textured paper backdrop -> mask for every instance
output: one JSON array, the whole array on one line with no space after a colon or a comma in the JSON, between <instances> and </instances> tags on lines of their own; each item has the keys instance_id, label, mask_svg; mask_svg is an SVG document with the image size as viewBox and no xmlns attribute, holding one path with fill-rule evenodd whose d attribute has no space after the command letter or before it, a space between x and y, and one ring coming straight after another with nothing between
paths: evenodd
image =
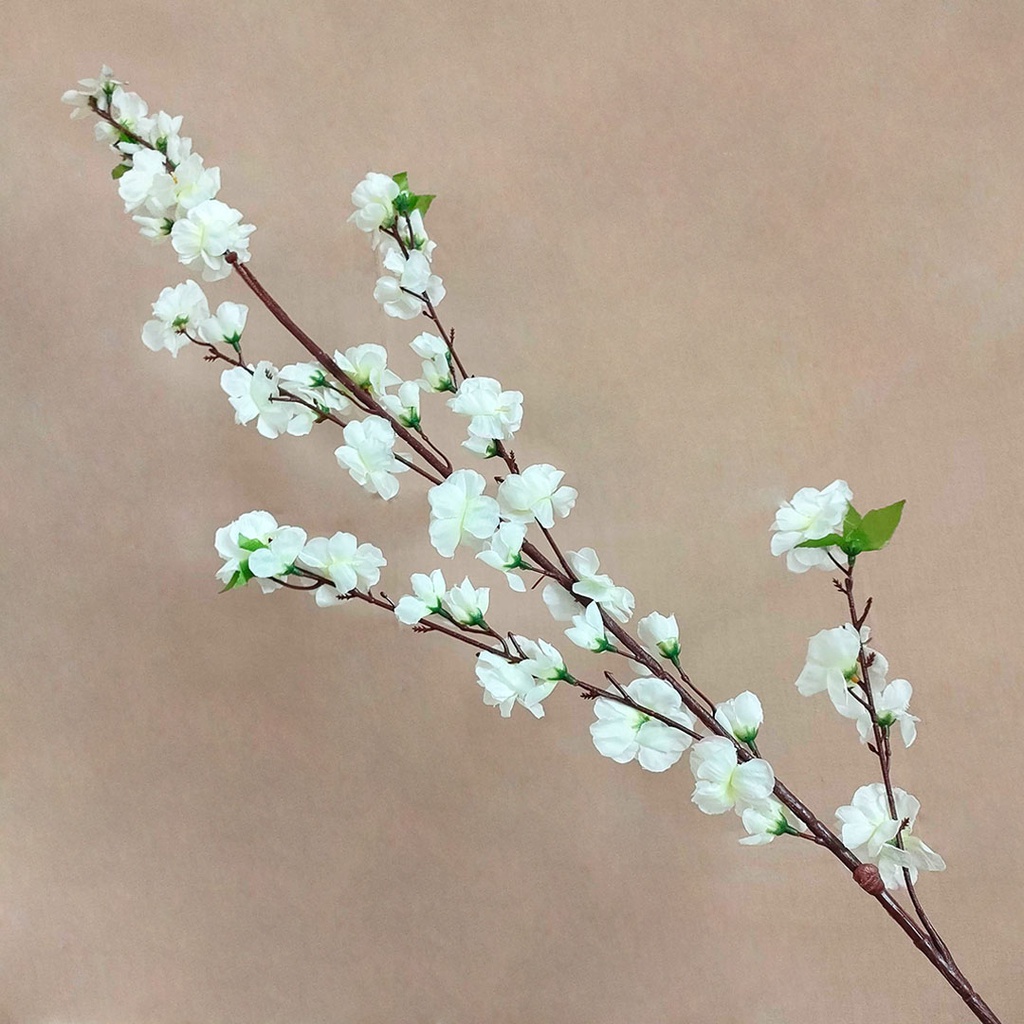
<instances>
[{"instance_id":1,"label":"textured paper backdrop","mask_svg":"<svg viewBox=\"0 0 1024 1024\"><path fill-rule=\"evenodd\" d=\"M1022 1004L1021 636L1020 520L1024 306L1024 7L1017 3L325 3L84 3L7 0L3 41L0 199L3 207L3 691L0 750L0 1019L15 1024L301 1024L546 1024L693 1021L781 1024L966 1021L968 1014L935 972L832 860L804 843L740 848L735 818L708 819L692 808L686 763L660 777L598 757L587 733L591 711L568 691L555 694L544 721L483 708L468 656L357 607L321 612L299 595L216 594L214 528L257 506L319 534L345 528L385 546L392 594L412 570L432 568L422 489L406 477L401 500L383 506L356 489L333 463L334 434L270 442L234 424L215 372L192 352L152 355L137 338L159 289L187 276L168 250L149 248L120 210L106 153L57 101L64 88L108 62L155 106L182 114L199 151L224 171L222 196L257 225L251 266L324 347L387 340L406 373L413 325L384 321L370 295L377 271L364 237L344 223L351 187L368 169L407 170L415 187L441 195L429 217L448 294L443 309L473 367L527 393L520 457L564 466L581 502L559 533L570 548L592 543L640 607L679 614L690 671L720 699L753 687L769 715L762 748L785 780L826 817L875 773L851 726L792 688L810 634L843 618L825 574L796 579L767 554L767 528L777 502L800 486L848 478L862 507L907 497L906 519L891 550L864 563L878 646L914 685L921 740L896 758L896 779L923 801L918 831L949 860L947 873L923 880L920 892L977 987L1010 1022ZM497 622L560 639L536 601L515 603L493 578ZM247 349L286 362L299 354L267 314L253 310ZM207 290L213 301L248 298L231 279Z\"/></svg>"}]
</instances>

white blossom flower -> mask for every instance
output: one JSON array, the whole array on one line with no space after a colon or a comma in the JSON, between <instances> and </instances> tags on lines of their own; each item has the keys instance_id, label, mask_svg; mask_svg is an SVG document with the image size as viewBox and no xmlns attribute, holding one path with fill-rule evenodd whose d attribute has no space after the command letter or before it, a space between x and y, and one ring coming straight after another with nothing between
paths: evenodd
<instances>
[{"instance_id":1,"label":"white blossom flower","mask_svg":"<svg viewBox=\"0 0 1024 1024\"><path fill-rule=\"evenodd\" d=\"M510 588L518 592L525 592L525 582L515 571L524 565L521 553L521 548L526 536L526 526L518 523L502 523L490 539L488 548L478 553L475 557L488 565L504 573Z\"/></svg>"},{"instance_id":2,"label":"white blossom flower","mask_svg":"<svg viewBox=\"0 0 1024 1024\"><path fill-rule=\"evenodd\" d=\"M354 589L365 593L380 581L380 568L388 564L380 549L369 543L359 543L354 535L346 532L337 532L331 538L317 537L309 539L301 552L300 560L307 567L325 572L340 595L350 594Z\"/></svg>"},{"instance_id":3,"label":"white blossom flower","mask_svg":"<svg viewBox=\"0 0 1024 1024\"><path fill-rule=\"evenodd\" d=\"M599 559L594 549L587 547L577 552L571 551L567 552L567 558L578 580L571 589L574 593L598 602L605 610L620 622L626 623L632 614L635 604L634 596L628 589L614 585L610 577L598 573Z\"/></svg>"},{"instance_id":4,"label":"white blossom flower","mask_svg":"<svg viewBox=\"0 0 1024 1024\"><path fill-rule=\"evenodd\" d=\"M121 136L123 129L141 138L148 138L153 126L153 120L148 115L148 105L137 93L125 91L119 84L110 95L108 112L121 128L116 128L107 121L98 121L94 126L94 133L97 141L108 143L116 150L124 154L133 154L144 148L137 143L123 140Z\"/></svg>"},{"instance_id":5,"label":"white blossom flower","mask_svg":"<svg viewBox=\"0 0 1024 1024\"><path fill-rule=\"evenodd\" d=\"M601 606L595 602L591 602L582 614L573 614L572 619L573 626L564 631L567 638L578 647L597 653L612 651L616 649L608 640L603 620L601 614ZM558 586L551 583L551 587Z\"/></svg>"},{"instance_id":6,"label":"white blossom flower","mask_svg":"<svg viewBox=\"0 0 1024 1024\"><path fill-rule=\"evenodd\" d=\"M306 531L295 527L283 527L277 530L266 545L255 550L249 555L249 568L255 577L268 578L287 575L294 569L294 565L306 542Z\"/></svg>"},{"instance_id":7,"label":"white blossom flower","mask_svg":"<svg viewBox=\"0 0 1024 1024\"><path fill-rule=\"evenodd\" d=\"M371 493L377 493L386 501L398 494L399 485L394 476L408 470L408 466L398 461L394 453L396 436L389 422L378 416L368 416L364 420L349 422L342 431L346 443L335 450L335 455L340 465L345 468L356 482Z\"/></svg>"},{"instance_id":8,"label":"white blossom flower","mask_svg":"<svg viewBox=\"0 0 1024 1024\"><path fill-rule=\"evenodd\" d=\"M635 759L647 771L662 772L675 764L692 742L692 737L637 709L608 698L600 697L594 702L596 720L589 728L598 752L620 763L627 763ZM664 681L652 678L639 678L632 681L625 689L630 698L647 710L655 712L691 730L694 726L694 719L683 707L679 693Z\"/></svg>"},{"instance_id":9,"label":"white blossom flower","mask_svg":"<svg viewBox=\"0 0 1024 1024\"><path fill-rule=\"evenodd\" d=\"M218 200L209 198L190 209L184 218L176 221L171 231L171 242L182 263L187 265L199 260L203 263L203 279L209 281L221 280L230 274L231 266L224 257L230 251L236 254L240 263L249 261L248 238L255 229L254 225L240 223L243 214Z\"/></svg>"},{"instance_id":10,"label":"white blossom flower","mask_svg":"<svg viewBox=\"0 0 1024 1024\"><path fill-rule=\"evenodd\" d=\"M452 557L459 544L465 544L477 551L482 549L499 527L499 510L496 500L484 494L486 482L483 476L472 470L457 470L442 483L428 490L428 500L431 508L429 533L431 542L442 557Z\"/></svg>"},{"instance_id":11,"label":"white blossom flower","mask_svg":"<svg viewBox=\"0 0 1024 1024\"><path fill-rule=\"evenodd\" d=\"M559 652L549 643L541 639L534 641L522 636L514 636L514 643L525 657L521 664L537 680L553 682L572 679Z\"/></svg>"},{"instance_id":12,"label":"white blossom flower","mask_svg":"<svg viewBox=\"0 0 1024 1024\"><path fill-rule=\"evenodd\" d=\"M895 679L882 688L872 686L872 698L875 710L875 721L886 730L898 724L904 745L908 747L915 741L917 733L916 724L921 720L909 712L909 703L913 692L911 684L905 679ZM845 717L855 720L862 743L868 743L875 735L870 710L848 690L845 703L836 702L836 709Z\"/></svg>"},{"instance_id":13,"label":"white blossom flower","mask_svg":"<svg viewBox=\"0 0 1024 1024\"><path fill-rule=\"evenodd\" d=\"M431 614L437 614L442 610L444 596L448 588L441 570L434 570L429 575L416 573L412 575L411 582L414 594L401 597L395 608L395 615L403 624L412 625Z\"/></svg>"},{"instance_id":14,"label":"white blossom flower","mask_svg":"<svg viewBox=\"0 0 1024 1024\"><path fill-rule=\"evenodd\" d=\"M509 475L498 488L497 498L504 518L514 522L529 522L535 519L542 526L549 529L554 525L555 515L565 519L574 506L578 493L573 487L559 485L565 473L548 464L538 464L527 467L519 474Z\"/></svg>"},{"instance_id":15,"label":"white blossom flower","mask_svg":"<svg viewBox=\"0 0 1024 1024\"><path fill-rule=\"evenodd\" d=\"M655 612L639 620L637 626L638 634L642 643L652 650L656 649L664 658L674 661L678 659L680 653L679 630L675 615L667 616Z\"/></svg>"},{"instance_id":16,"label":"white blossom flower","mask_svg":"<svg viewBox=\"0 0 1024 1024\"><path fill-rule=\"evenodd\" d=\"M786 553L788 570L800 574L815 566L828 570L834 569L834 564L828 556L828 551L841 562L846 558L838 548L797 548L798 544L808 540L817 540L834 533L842 534L843 523L852 498L852 492L844 480L836 480L821 491L809 487L800 489L791 500L781 504L772 527L771 552L776 556Z\"/></svg>"},{"instance_id":17,"label":"white blossom flower","mask_svg":"<svg viewBox=\"0 0 1024 1024\"><path fill-rule=\"evenodd\" d=\"M417 429L421 423L420 402L421 390L415 381L405 381L400 384L397 395L385 394L379 396L381 403L388 412L404 426L413 429Z\"/></svg>"},{"instance_id":18,"label":"white blossom flower","mask_svg":"<svg viewBox=\"0 0 1024 1024\"><path fill-rule=\"evenodd\" d=\"M463 380L456 394L446 402L453 412L471 419L467 429L472 438L510 440L521 425L523 412L522 408L523 396L520 391L503 391L499 382L495 379L483 377L473 377Z\"/></svg>"},{"instance_id":19,"label":"white blossom flower","mask_svg":"<svg viewBox=\"0 0 1024 1024\"><path fill-rule=\"evenodd\" d=\"M225 584L225 590L244 584L255 575L249 564L249 559L256 551L268 546L283 528L279 526L275 518L267 511L253 511L243 515L230 524L217 530L215 538L216 552L226 561L215 576ZM270 579L257 578L257 582L265 594L279 588L280 584Z\"/></svg>"},{"instance_id":20,"label":"white blossom flower","mask_svg":"<svg viewBox=\"0 0 1024 1024\"><path fill-rule=\"evenodd\" d=\"M61 97L61 101L72 106L71 119L87 116L90 112L90 101L95 100L98 110L108 111L110 98L115 88L125 84L113 78L112 69L103 64L99 78L78 80L80 88L66 91Z\"/></svg>"},{"instance_id":21,"label":"white blossom flower","mask_svg":"<svg viewBox=\"0 0 1024 1024\"><path fill-rule=\"evenodd\" d=\"M842 841L861 859L877 865L887 889L898 889L901 884L903 867L907 868L912 881L916 881L919 870L944 870L945 864L942 858L912 833L921 804L914 797L898 787L892 787L896 817L891 816L886 792L883 783L874 783L857 789L850 805L838 808L836 815L842 826ZM897 833L905 847L902 851L896 843ZM905 820L909 823L901 830L901 823Z\"/></svg>"},{"instance_id":22,"label":"white blossom flower","mask_svg":"<svg viewBox=\"0 0 1024 1024\"><path fill-rule=\"evenodd\" d=\"M483 652L477 656L476 669L477 681L483 689L483 700L486 705L498 707L502 717L509 717L515 703L521 704L537 718L544 717L544 710L541 703L553 690L558 683L554 681L538 681L520 664L510 662L497 653Z\"/></svg>"},{"instance_id":23,"label":"white blossom flower","mask_svg":"<svg viewBox=\"0 0 1024 1024\"><path fill-rule=\"evenodd\" d=\"M371 233L391 224L395 217L394 200L399 195L400 187L389 175L371 171L355 188L351 195L351 200L356 209L347 219L364 232Z\"/></svg>"},{"instance_id":24,"label":"white blossom flower","mask_svg":"<svg viewBox=\"0 0 1024 1024\"><path fill-rule=\"evenodd\" d=\"M763 803L744 809L741 814L742 823L748 835L737 841L744 845L762 845L772 842L778 835L787 834L806 830L800 822L795 829L789 822L782 805L772 797Z\"/></svg>"},{"instance_id":25,"label":"white blossom flower","mask_svg":"<svg viewBox=\"0 0 1024 1024\"><path fill-rule=\"evenodd\" d=\"M454 621L464 626L479 626L484 624L489 602L489 588L475 588L467 576L462 583L451 588L443 597L444 609L449 613Z\"/></svg>"},{"instance_id":26,"label":"white blossom flower","mask_svg":"<svg viewBox=\"0 0 1024 1024\"><path fill-rule=\"evenodd\" d=\"M723 736L711 736L698 742L691 753L691 769L696 780L692 801L706 814L720 814L734 808L741 814L746 808L762 806L771 795L775 784L774 774L768 761L758 758L738 763L737 750L732 741Z\"/></svg>"},{"instance_id":27,"label":"white blossom flower","mask_svg":"<svg viewBox=\"0 0 1024 1024\"><path fill-rule=\"evenodd\" d=\"M410 347L422 360L423 379L417 382L424 391L442 392L454 390L451 372L449 350L443 339L436 335L424 331L410 343Z\"/></svg>"},{"instance_id":28,"label":"white blossom flower","mask_svg":"<svg viewBox=\"0 0 1024 1024\"><path fill-rule=\"evenodd\" d=\"M763 710L759 698L750 691L745 691L734 698L716 705L715 720L736 739L744 743L750 743L754 741L763 722Z\"/></svg>"},{"instance_id":29,"label":"white blossom flower","mask_svg":"<svg viewBox=\"0 0 1024 1024\"><path fill-rule=\"evenodd\" d=\"M204 202L215 198L221 188L220 171L218 167L205 168L203 158L198 154L190 154L178 164L171 174L173 201L176 205L177 216L182 216L189 210ZM136 163L141 153L135 157Z\"/></svg>"},{"instance_id":30,"label":"white blossom flower","mask_svg":"<svg viewBox=\"0 0 1024 1024\"><path fill-rule=\"evenodd\" d=\"M159 244L168 239L174 224L174 220L162 216L154 217L139 215L134 215L132 219L136 223L140 225L140 234L155 244Z\"/></svg>"},{"instance_id":31,"label":"white blossom flower","mask_svg":"<svg viewBox=\"0 0 1024 1024\"><path fill-rule=\"evenodd\" d=\"M802 695L810 696L827 690L836 708L841 711L848 703L848 686L860 679L859 659L861 643L869 637L866 628L860 635L851 623L843 626L820 631L809 639L806 663L795 684ZM879 689L884 684L889 662L878 652L865 647L866 658L872 658L868 671L871 685Z\"/></svg>"},{"instance_id":32,"label":"white blossom flower","mask_svg":"<svg viewBox=\"0 0 1024 1024\"><path fill-rule=\"evenodd\" d=\"M180 135L180 131L183 119L181 116L172 116L161 110L155 115L147 137L148 141L169 159L174 165L178 165L185 161L191 154L191 139Z\"/></svg>"},{"instance_id":33,"label":"white blossom flower","mask_svg":"<svg viewBox=\"0 0 1024 1024\"><path fill-rule=\"evenodd\" d=\"M374 291L374 297L382 306L387 315L403 319L412 319L424 312L423 294L435 306L443 299L445 292L441 278L431 272L430 264L425 254L419 251L410 252L406 258L397 250L393 250L385 257L384 266L396 276L379 278Z\"/></svg>"},{"instance_id":34,"label":"white blossom flower","mask_svg":"<svg viewBox=\"0 0 1024 1024\"><path fill-rule=\"evenodd\" d=\"M381 345L369 343L348 348L344 353L335 351L334 360L339 368L343 371L360 387L370 391L377 396L382 395L387 387L402 383L402 378L387 368L387 350Z\"/></svg>"},{"instance_id":35,"label":"white blossom flower","mask_svg":"<svg viewBox=\"0 0 1024 1024\"><path fill-rule=\"evenodd\" d=\"M155 319L148 321L142 329L142 341L151 351L167 350L175 357L182 347L190 341L184 332L188 328L196 329L209 315L207 300L200 286L192 279L173 287L164 288L152 308Z\"/></svg>"},{"instance_id":36,"label":"white blossom flower","mask_svg":"<svg viewBox=\"0 0 1024 1024\"><path fill-rule=\"evenodd\" d=\"M330 412L344 411L350 408L351 401L329 382L322 369L317 363L304 363L292 364L282 367L279 373L279 384L290 393L302 398L323 410Z\"/></svg>"},{"instance_id":37,"label":"white blossom flower","mask_svg":"<svg viewBox=\"0 0 1024 1024\"><path fill-rule=\"evenodd\" d=\"M130 168L118 179L118 192L124 202L125 212L130 213L144 205L150 214L161 215L175 204L175 181L167 171L164 154L154 150L142 149L133 155Z\"/></svg>"},{"instance_id":38,"label":"white blossom flower","mask_svg":"<svg viewBox=\"0 0 1024 1024\"><path fill-rule=\"evenodd\" d=\"M546 607L554 620L558 622L565 622L574 621L581 611L582 605L569 591L554 582L546 586L542 592L542 597Z\"/></svg>"},{"instance_id":39,"label":"white blossom flower","mask_svg":"<svg viewBox=\"0 0 1024 1024\"><path fill-rule=\"evenodd\" d=\"M279 400L278 371L269 361L261 361L254 367L234 367L223 372L219 381L235 411L235 423L246 424L256 418L258 433L269 438L275 438L285 433L298 436L308 433L310 428L310 420L295 415L296 405Z\"/></svg>"},{"instance_id":40,"label":"white blossom flower","mask_svg":"<svg viewBox=\"0 0 1024 1024\"><path fill-rule=\"evenodd\" d=\"M199 333L203 340L211 344L226 344L237 348L246 324L248 309L247 305L226 301L220 304L215 314L202 321L199 326Z\"/></svg>"},{"instance_id":41,"label":"white blossom flower","mask_svg":"<svg viewBox=\"0 0 1024 1024\"><path fill-rule=\"evenodd\" d=\"M493 439L470 436L462 442L462 446L472 453L484 459L489 459L495 457L498 452L497 442Z\"/></svg>"}]
</instances>

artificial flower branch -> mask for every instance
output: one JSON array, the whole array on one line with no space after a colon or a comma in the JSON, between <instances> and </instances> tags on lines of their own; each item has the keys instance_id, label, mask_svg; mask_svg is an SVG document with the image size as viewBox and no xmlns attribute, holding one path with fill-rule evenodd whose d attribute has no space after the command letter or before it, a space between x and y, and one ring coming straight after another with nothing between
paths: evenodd
<instances>
[{"instance_id":1,"label":"artificial flower branch","mask_svg":"<svg viewBox=\"0 0 1024 1024\"><path fill-rule=\"evenodd\" d=\"M693 801L704 814L737 813L747 833L740 843L761 845L792 834L828 849L897 923L981 1021L999 1023L956 965L920 904L914 884L919 870L942 870L946 864L912 832L920 804L891 783L890 726L898 721L905 745L912 743L918 719L909 713L910 685L905 679L886 684L887 661L865 645L870 598L858 614L852 587L856 556L883 548L899 523L903 502L858 515L848 487L839 479L821 491L805 487L779 509L770 548L794 571L838 568L851 622L812 636L797 688L805 696L826 691L839 714L855 720L862 739L879 759L883 782L861 787L837 813L841 838L782 783L758 751L761 703L750 691L717 705L696 686L682 666L676 617L652 613L639 621L636 636L626 627L634 611L634 595L602 573L594 550L562 551L551 528L575 506L577 491L561 484L564 473L545 463L521 469L508 444L521 425L523 396L492 379L470 376L436 310L445 288L431 266L433 248L422 221L434 197L411 192L407 175L370 174L354 189L352 223L369 234L384 266L373 293L387 315L405 320L423 316L440 334L421 334L409 345L422 360L423 378L405 381L387 367L388 353L379 345L360 345L331 357L294 321L248 268L250 224L217 198L220 169L206 167L180 132L181 118L155 113L105 68L98 79L84 80L62 98L79 114L97 114L97 138L110 144L121 162L112 172L127 211L154 244L169 239L182 264L201 266L204 281L220 281L234 272L316 362L277 368L265 361L250 367L240 353L247 307L225 301L211 317L203 290L193 280L163 291L141 336L148 347L176 354L188 342L204 349L206 359L231 364L220 377L239 424L253 422L264 437L300 436L327 419L344 431L336 459L358 485L388 501L399 492L398 474L411 468L431 484L429 538L441 558L467 546L517 592L527 589L520 573L536 573L553 620L573 623L564 633L580 649L623 656L640 675L625 686L605 670L610 689L576 678L551 643L496 631L486 618L490 592L466 580L449 589L440 570L411 576L413 592L396 602L373 591L387 562L379 548L344 533L310 539L300 527L280 526L270 513L252 511L217 531L215 546L225 563L217 574L227 591L254 581L266 594L278 588L312 591L320 608L356 599L387 612L417 632L439 632L473 648L484 702L508 717L516 704L543 718L543 701L561 681L576 688L595 710L590 733L600 754L657 773L671 768L692 744ZM493 498L481 473L461 468L422 431L420 393L445 394L450 411L469 420L465 449L480 459L499 458L506 468ZM918 921L891 893L906 884ZM552 554L547 556L526 535L538 528ZM411 456L394 451L398 439L410 446ZM807 830L793 827L786 810Z\"/></svg>"},{"instance_id":2,"label":"artificial flower branch","mask_svg":"<svg viewBox=\"0 0 1024 1024\"><path fill-rule=\"evenodd\" d=\"M858 652L859 678L855 683L864 693L863 701L869 713L874 742L867 744L868 748L878 759L889 811L891 818L900 818L901 824L892 841L898 849L905 850L903 834L909 824L909 818L899 816L891 775L892 751L890 737L891 724L880 723L869 673L875 654L869 654L861 641ZM843 574L843 580L832 580L835 587L845 595L851 621L861 636L872 604L872 597L868 598L862 610L858 613L854 590L855 559L851 559L848 568L836 562ZM901 870L908 893L917 914L936 948L954 969L958 968L948 947L924 910L916 890L916 884L908 867L902 864ZM856 696L854 688L850 693Z\"/></svg>"}]
</instances>

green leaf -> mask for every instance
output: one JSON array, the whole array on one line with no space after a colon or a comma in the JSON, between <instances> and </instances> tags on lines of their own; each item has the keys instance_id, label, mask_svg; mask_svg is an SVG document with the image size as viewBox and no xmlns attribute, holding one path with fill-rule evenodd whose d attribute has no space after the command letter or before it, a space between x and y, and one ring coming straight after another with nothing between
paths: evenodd
<instances>
[{"instance_id":1,"label":"green leaf","mask_svg":"<svg viewBox=\"0 0 1024 1024\"><path fill-rule=\"evenodd\" d=\"M131 164L127 163L121 163L111 170L111 175L112 179L117 180L121 178L126 173L131 169Z\"/></svg>"},{"instance_id":2,"label":"green leaf","mask_svg":"<svg viewBox=\"0 0 1024 1024\"><path fill-rule=\"evenodd\" d=\"M421 214L425 216L432 202L437 196L432 194L430 195L417 195L415 198L416 200L413 208L419 210Z\"/></svg>"},{"instance_id":3,"label":"green leaf","mask_svg":"<svg viewBox=\"0 0 1024 1024\"><path fill-rule=\"evenodd\" d=\"M393 179L402 191L408 191L408 172L400 172L392 176Z\"/></svg>"},{"instance_id":4,"label":"green leaf","mask_svg":"<svg viewBox=\"0 0 1024 1024\"><path fill-rule=\"evenodd\" d=\"M227 584L221 589L220 594L231 590L240 585L245 585L240 582L242 575L241 570L236 570Z\"/></svg>"},{"instance_id":5,"label":"green leaf","mask_svg":"<svg viewBox=\"0 0 1024 1024\"><path fill-rule=\"evenodd\" d=\"M798 548L821 548L835 546L839 546L843 543L844 538L837 534L833 533L819 539L807 540L795 546Z\"/></svg>"},{"instance_id":6,"label":"green leaf","mask_svg":"<svg viewBox=\"0 0 1024 1024\"><path fill-rule=\"evenodd\" d=\"M865 514L856 532L856 540L861 551L870 551L879 550L886 545L893 535L900 522L906 500L901 500L888 506L872 510Z\"/></svg>"},{"instance_id":7,"label":"green leaf","mask_svg":"<svg viewBox=\"0 0 1024 1024\"><path fill-rule=\"evenodd\" d=\"M238 540L239 547L247 551L253 552L267 547L268 545L257 539L251 539L243 535L239 535Z\"/></svg>"},{"instance_id":8,"label":"green leaf","mask_svg":"<svg viewBox=\"0 0 1024 1024\"><path fill-rule=\"evenodd\" d=\"M854 507L850 504L844 519L843 530L844 537L849 537L859 527L862 520L860 515Z\"/></svg>"}]
</instances>

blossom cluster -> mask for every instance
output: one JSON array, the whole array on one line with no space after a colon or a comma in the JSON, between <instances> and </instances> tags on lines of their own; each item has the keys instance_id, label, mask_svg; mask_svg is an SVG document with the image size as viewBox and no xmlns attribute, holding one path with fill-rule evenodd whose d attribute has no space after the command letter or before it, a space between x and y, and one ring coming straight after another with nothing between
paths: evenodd
<instances>
[{"instance_id":1,"label":"blossom cluster","mask_svg":"<svg viewBox=\"0 0 1024 1024\"><path fill-rule=\"evenodd\" d=\"M181 135L182 117L169 115L164 111L151 112L146 101L136 93L128 91L105 65L98 79L81 79L79 88L66 91L61 100L73 107L72 118L94 112L99 118L95 126L96 140L108 145L120 158L113 172L126 213L132 214L143 235L157 244L168 239L182 264L200 266L204 280L215 281L227 277L231 269L227 258L229 253L241 264L249 260L248 239L256 227L242 223L242 214L216 198L221 186L219 167L206 168L203 157L192 150L192 139Z\"/></svg>"},{"instance_id":2,"label":"blossom cluster","mask_svg":"<svg viewBox=\"0 0 1024 1024\"><path fill-rule=\"evenodd\" d=\"M224 563L215 576L230 590L255 579L265 594L281 588L282 580L308 569L325 580L315 590L316 603L321 606L330 606L354 592L366 593L379 582L381 568L388 564L380 549L369 543L360 544L352 534L337 531L332 537L309 537L303 528L282 525L268 512L255 509L215 532L215 548Z\"/></svg>"},{"instance_id":3,"label":"blossom cluster","mask_svg":"<svg viewBox=\"0 0 1024 1024\"><path fill-rule=\"evenodd\" d=\"M919 718L909 711L913 688L906 678L888 680L889 662L883 654L867 644L872 638L863 612L858 621L820 630L809 638L805 663L794 684L804 697L826 692L837 713L855 722L860 739L879 758L886 781L859 787L851 803L836 810L844 842L860 860L876 865L885 888L896 889L908 878L913 884L920 870L944 870L944 860L912 832L920 806L916 798L889 783L890 733L896 727L906 748L916 740ZM786 554L788 568L800 574L814 567L836 570L844 579L836 584L848 597L853 614L852 579L854 561L861 552L880 549L891 538L902 512L902 502L861 515L852 506L853 494L846 482L838 479L822 490L803 488L779 508L772 529L771 550L774 555Z\"/></svg>"}]
</instances>

